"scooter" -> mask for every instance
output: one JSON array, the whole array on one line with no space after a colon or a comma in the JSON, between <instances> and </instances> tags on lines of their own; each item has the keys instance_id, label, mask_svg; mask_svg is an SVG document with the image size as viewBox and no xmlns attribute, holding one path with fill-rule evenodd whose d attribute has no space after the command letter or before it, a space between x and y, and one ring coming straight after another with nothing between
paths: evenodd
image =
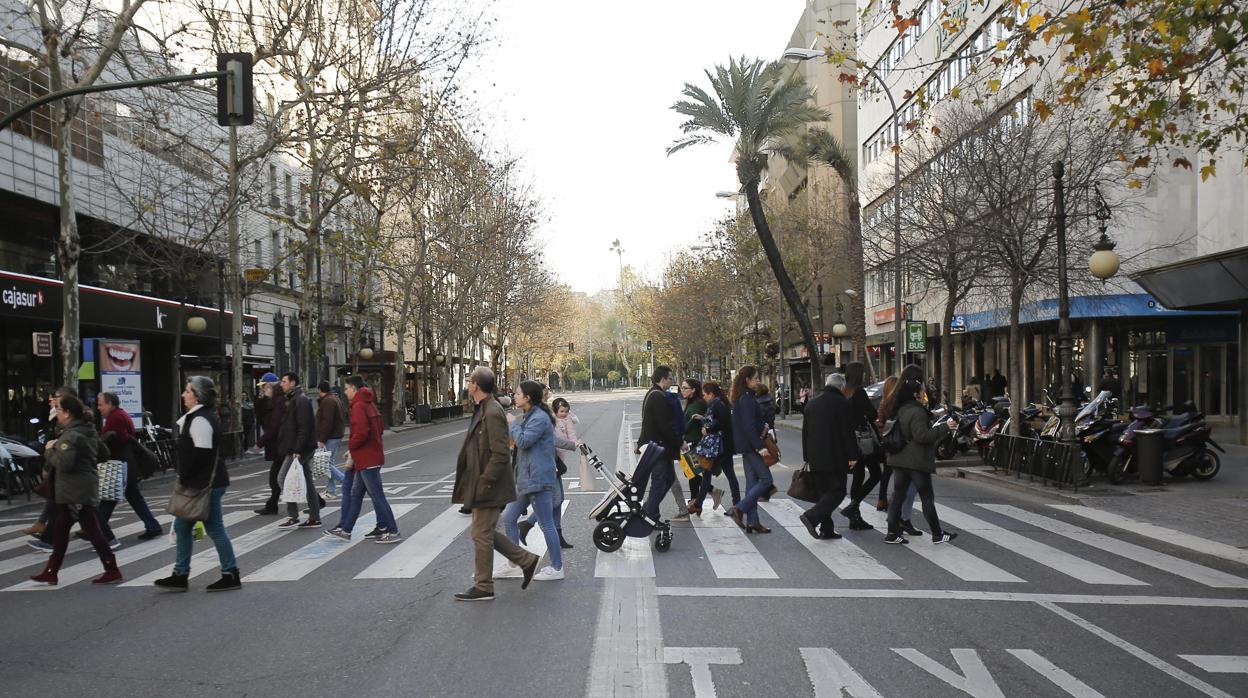
<instances>
[{"instance_id":1,"label":"scooter","mask_svg":"<svg viewBox=\"0 0 1248 698\"><path fill-rule=\"evenodd\" d=\"M939 460L950 460L960 453L967 453L974 443L975 426L979 415L974 410L962 410L946 404L946 414L958 422L957 428L949 432L936 446L936 455Z\"/></svg>"},{"instance_id":2,"label":"scooter","mask_svg":"<svg viewBox=\"0 0 1248 698\"><path fill-rule=\"evenodd\" d=\"M990 464L991 460L990 454L997 437L1002 431L1008 417L1010 402L1008 398L1001 397L994 400L992 406L984 410L977 416L974 428L974 442L979 455L984 464Z\"/></svg>"},{"instance_id":3,"label":"scooter","mask_svg":"<svg viewBox=\"0 0 1248 698\"><path fill-rule=\"evenodd\" d=\"M1111 483L1117 484L1138 471L1136 458L1137 432L1142 429L1162 429L1164 441L1162 459L1163 471L1176 478L1190 475L1199 480L1211 480L1220 471L1220 456L1208 447L1225 454L1224 449L1211 438L1211 429L1205 422L1204 416L1191 401L1181 406L1182 411L1164 419L1158 417L1152 408L1145 406L1131 408L1131 421L1122 434L1119 445L1108 468L1108 476Z\"/></svg>"}]
</instances>

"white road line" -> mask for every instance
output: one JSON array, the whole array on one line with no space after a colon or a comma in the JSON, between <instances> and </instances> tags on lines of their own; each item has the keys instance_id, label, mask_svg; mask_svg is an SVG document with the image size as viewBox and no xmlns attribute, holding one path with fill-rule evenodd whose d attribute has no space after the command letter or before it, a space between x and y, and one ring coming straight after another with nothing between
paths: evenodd
<instances>
[{"instance_id":1,"label":"white road line","mask_svg":"<svg viewBox=\"0 0 1248 698\"><path fill-rule=\"evenodd\" d=\"M76 583L97 576L103 572L98 558L93 558L59 571L59 586L50 586L27 581L4 589L0 591L38 591L59 590ZM124 575L126 565L164 552L174 555L174 548L167 542L167 538L162 537L134 544L124 548L116 553L116 560ZM231 512L224 515L224 524L227 528L237 523L258 516L250 512ZM212 542L206 539L209 546Z\"/></svg>"},{"instance_id":2,"label":"white road line","mask_svg":"<svg viewBox=\"0 0 1248 698\"><path fill-rule=\"evenodd\" d=\"M1243 589L1248 588L1248 579L1232 575L1141 546L1104 535L1048 517L1033 513L1008 505L979 504L978 506L1018 520L1033 526L1084 544L1199 583L1210 587Z\"/></svg>"},{"instance_id":3,"label":"white road line","mask_svg":"<svg viewBox=\"0 0 1248 698\"><path fill-rule=\"evenodd\" d=\"M649 698L663 698L667 697L666 670L663 661L661 627L653 580L616 578L606 580L601 598L588 679L584 694L592 698L633 698L640 695Z\"/></svg>"},{"instance_id":4,"label":"white road line","mask_svg":"<svg viewBox=\"0 0 1248 698\"><path fill-rule=\"evenodd\" d=\"M723 579L779 579L778 575L748 538L746 532L738 527L732 519L717 511L705 510L704 517L691 515L690 520L717 577Z\"/></svg>"},{"instance_id":5,"label":"white road line","mask_svg":"<svg viewBox=\"0 0 1248 698\"><path fill-rule=\"evenodd\" d=\"M816 540L811 537L799 519L803 512L797 503L790 499L774 499L769 502L760 502L760 506L802 545L806 548L835 575L845 580L900 580L900 577L848 539L832 540Z\"/></svg>"},{"instance_id":6,"label":"white road line","mask_svg":"<svg viewBox=\"0 0 1248 698\"><path fill-rule=\"evenodd\" d=\"M1032 560L1046 567L1069 576L1078 581L1090 584L1148 586L1143 582L1052 547L942 504L938 507L941 521L985 539L1014 553Z\"/></svg>"},{"instance_id":7,"label":"white road line","mask_svg":"<svg viewBox=\"0 0 1248 698\"><path fill-rule=\"evenodd\" d=\"M657 595L673 597L692 597L826 599L901 599L1043 603L1120 606L1145 606L1248 609L1248 599L1127 595L1063 594L951 590L809 588L747 587L723 587L702 586L698 587L657 587Z\"/></svg>"},{"instance_id":8,"label":"white road line","mask_svg":"<svg viewBox=\"0 0 1248 698\"><path fill-rule=\"evenodd\" d=\"M892 651L956 690L976 698L1005 698L995 680L975 649L955 648L950 651L962 674L958 674L914 648L891 648Z\"/></svg>"},{"instance_id":9,"label":"white road line","mask_svg":"<svg viewBox=\"0 0 1248 698\"><path fill-rule=\"evenodd\" d=\"M1104 698L1103 695L1033 650L1027 649L1007 649L1006 651L1044 677L1075 698Z\"/></svg>"},{"instance_id":10,"label":"white road line","mask_svg":"<svg viewBox=\"0 0 1248 698\"><path fill-rule=\"evenodd\" d=\"M316 570L365 540L364 536L376 525L376 511L371 511L358 517L350 541L343 541L335 537L328 537L318 531L318 537L301 548L261 568L243 578L243 582L297 581ZM418 504L400 504L392 507L396 519L415 508Z\"/></svg>"},{"instance_id":11,"label":"white road line","mask_svg":"<svg viewBox=\"0 0 1248 698\"><path fill-rule=\"evenodd\" d=\"M37 551L26 547L27 541L35 541L35 537L25 537L12 541L6 541L5 547L0 549L7 549L21 546L28 551L23 554L0 561L0 574L5 574L12 571L36 564L48 557L50 553ZM113 534L120 540L132 534L139 533L145 529L145 524L141 522L113 528ZM66 556L93 549L88 541L79 540L71 535L71 539L67 551ZM164 526L170 523L174 517L167 515L162 515L156 519ZM128 540L123 540L123 549L128 545L138 544Z\"/></svg>"},{"instance_id":12,"label":"white road line","mask_svg":"<svg viewBox=\"0 0 1248 698\"><path fill-rule=\"evenodd\" d=\"M1024 583L1025 580L974 555L956 544L933 544L928 536L910 539L910 544L901 547L913 552L964 581L1014 583ZM887 516L885 512L879 512L868 506L859 508L863 518L874 526L882 533L887 532Z\"/></svg>"},{"instance_id":13,"label":"white road line","mask_svg":"<svg viewBox=\"0 0 1248 698\"><path fill-rule=\"evenodd\" d=\"M268 524L231 540L236 559L290 533L290 529L279 529L276 524ZM214 546L193 555L191 559L191 569L188 579L193 579L216 568L219 561ZM168 574L168 569L161 568L137 578L127 580L120 586L127 587L147 586ZM321 509L322 516L332 513L337 510L334 506Z\"/></svg>"},{"instance_id":14,"label":"white road line","mask_svg":"<svg viewBox=\"0 0 1248 698\"><path fill-rule=\"evenodd\" d=\"M16 531L22 530L30 526L32 522L21 523L0 527L0 536Z\"/></svg>"},{"instance_id":15,"label":"white road line","mask_svg":"<svg viewBox=\"0 0 1248 698\"><path fill-rule=\"evenodd\" d=\"M1181 658L1195 665L1208 673L1225 673L1248 674L1248 656L1218 655L1177 655Z\"/></svg>"},{"instance_id":16,"label":"white road line","mask_svg":"<svg viewBox=\"0 0 1248 698\"><path fill-rule=\"evenodd\" d=\"M617 551L608 554L598 549L595 564L595 578L656 578L649 538L636 538L628 537Z\"/></svg>"},{"instance_id":17,"label":"white road line","mask_svg":"<svg viewBox=\"0 0 1248 698\"><path fill-rule=\"evenodd\" d=\"M1051 603L1040 603L1040 605L1076 625L1181 682L1212 698L1232 698L1231 695L1183 671L1177 667L1084 619Z\"/></svg>"},{"instance_id":18,"label":"white road line","mask_svg":"<svg viewBox=\"0 0 1248 698\"><path fill-rule=\"evenodd\" d=\"M1248 550L1242 549L1175 530L1158 526L1108 512L1080 505L1048 505L1055 508L1148 538L1194 551L1248 565Z\"/></svg>"},{"instance_id":19,"label":"white road line","mask_svg":"<svg viewBox=\"0 0 1248 698\"><path fill-rule=\"evenodd\" d=\"M690 668L693 689L695 698L715 698L717 694L714 685L709 665L738 665L743 664L739 648L709 647L664 647L663 652L663 659L666 664L687 664Z\"/></svg>"},{"instance_id":20,"label":"white road line","mask_svg":"<svg viewBox=\"0 0 1248 698\"><path fill-rule=\"evenodd\" d=\"M413 578L420 574L454 539L468 527L471 517L460 514L458 505L452 505L427 524L357 575L354 579L374 579Z\"/></svg>"},{"instance_id":21,"label":"white road line","mask_svg":"<svg viewBox=\"0 0 1248 698\"><path fill-rule=\"evenodd\" d=\"M800 652L808 674L812 682L816 698L835 697L840 698L847 695L851 698L882 698L881 694L875 689L834 650L827 648L800 648Z\"/></svg>"},{"instance_id":22,"label":"white road line","mask_svg":"<svg viewBox=\"0 0 1248 698\"><path fill-rule=\"evenodd\" d=\"M464 437L466 430L464 431L455 431L445 434L409 444L385 450L384 453L389 454L428 444L437 441L456 436Z\"/></svg>"}]
</instances>

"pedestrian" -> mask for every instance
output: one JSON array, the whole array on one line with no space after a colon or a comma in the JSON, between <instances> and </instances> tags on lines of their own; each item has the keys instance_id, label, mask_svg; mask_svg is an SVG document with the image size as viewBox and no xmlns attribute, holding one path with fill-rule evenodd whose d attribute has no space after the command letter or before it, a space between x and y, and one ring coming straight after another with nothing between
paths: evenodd
<instances>
[{"instance_id":1,"label":"pedestrian","mask_svg":"<svg viewBox=\"0 0 1248 698\"><path fill-rule=\"evenodd\" d=\"M734 448L731 410L721 386L716 381L708 381L701 384L702 397L707 406L702 423L702 437L696 449L698 455L710 459L713 465L709 471L704 469L700 487L694 500L700 513L706 494L712 495L713 509L720 506L723 491L713 487L712 477L721 474L728 480L733 507L741 500L740 486L735 471L733 458Z\"/></svg>"},{"instance_id":2,"label":"pedestrian","mask_svg":"<svg viewBox=\"0 0 1248 698\"><path fill-rule=\"evenodd\" d=\"M280 384L285 404L283 418L277 434L278 447L277 451L282 463L277 482L284 483L289 470L297 460L304 476L308 509L308 520L299 522L300 505L296 502L287 502L288 518L278 526L283 529L319 529L321 525L319 511L324 504L320 498L311 474L311 461L316 448L315 422L311 402L302 389L298 373L288 372L281 377Z\"/></svg>"},{"instance_id":3,"label":"pedestrian","mask_svg":"<svg viewBox=\"0 0 1248 698\"><path fill-rule=\"evenodd\" d=\"M91 424L85 420L86 412L83 402L67 394L58 398L56 420L61 432L56 439L48 442L45 447L45 458L53 473L53 499L56 511L52 521L52 553L42 572L29 578L34 582L55 585L69 542L69 533L74 521L78 521L103 565L104 573L93 580L93 584L112 584L122 580L122 575L100 528L97 508L99 503L97 463L108 459L110 453Z\"/></svg>"},{"instance_id":4,"label":"pedestrian","mask_svg":"<svg viewBox=\"0 0 1248 698\"><path fill-rule=\"evenodd\" d=\"M764 422L770 430L774 430L775 426L775 420L777 411L776 406L775 396L767 385L760 381L759 386L756 392L758 406Z\"/></svg>"},{"instance_id":5,"label":"pedestrian","mask_svg":"<svg viewBox=\"0 0 1248 698\"><path fill-rule=\"evenodd\" d=\"M28 545L42 552L51 552L51 535L52 519L55 515L56 508L54 500L49 499L45 503L40 515L33 524L22 530L23 534L34 536L36 540L28 541ZM78 397L77 391L69 387L61 386L47 396L48 413L47 420L47 437L45 443L55 439L61 429L57 420L59 398L65 396ZM49 469L45 467L43 476L48 477Z\"/></svg>"},{"instance_id":6,"label":"pedestrian","mask_svg":"<svg viewBox=\"0 0 1248 698\"><path fill-rule=\"evenodd\" d=\"M543 384L533 381L522 381L515 397L517 406L522 410L522 416L508 415L510 437L515 444L515 461L516 499L508 504L502 514L504 530L513 543L519 543L519 519L526 507L533 506L546 541L550 564L539 571L533 578L539 582L565 579L560 542L554 519L554 495L558 478L555 461L554 416L542 401ZM521 570L512 561L504 564L494 572L494 577L521 576Z\"/></svg>"},{"instance_id":7,"label":"pedestrian","mask_svg":"<svg viewBox=\"0 0 1248 698\"><path fill-rule=\"evenodd\" d=\"M282 483L278 480L283 463L284 455L280 451L279 433L285 417L286 401L277 376L271 372L264 374L258 387L268 403L268 408L261 435L257 442L257 447L263 450L265 459L270 462L268 475L270 494L263 507L254 512L261 515L275 515L279 513L278 506Z\"/></svg>"},{"instance_id":8,"label":"pedestrian","mask_svg":"<svg viewBox=\"0 0 1248 698\"><path fill-rule=\"evenodd\" d=\"M329 475L324 498L329 499L337 496L336 485L344 480L343 472L337 466L337 455L344 433L344 410L337 396L332 392L329 382L323 380L318 385L318 408L315 418L318 449L329 451Z\"/></svg>"},{"instance_id":9,"label":"pedestrian","mask_svg":"<svg viewBox=\"0 0 1248 698\"><path fill-rule=\"evenodd\" d=\"M254 446L256 417L256 409L247 392L245 391L240 394L240 414L243 437L242 442L246 453L251 453Z\"/></svg>"},{"instance_id":10,"label":"pedestrian","mask_svg":"<svg viewBox=\"0 0 1248 698\"><path fill-rule=\"evenodd\" d=\"M860 504L871 493L881 477L882 447L876 446L872 453L865 455L860 452L856 464L850 466L852 481L850 492L850 504L840 512L849 519L849 529L854 530L870 530L874 528L861 517ZM851 362L845 366L845 385L842 391L849 400L849 408L856 440L859 433L873 438L875 444L879 444L878 434L875 430L876 411L865 391L866 369L862 362Z\"/></svg>"},{"instance_id":11,"label":"pedestrian","mask_svg":"<svg viewBox=\"0 0 1248 698\"><path fill-rule=\"evenodd\" d=\"M958 535L943 531L936 511L932 481L935 473L935 446L956 423L951 419L931 427L931 413L922 403L922 383L906 380L897 391L896 410L894 428L900 429L905 442L904 448L889 459L895 475L893 498L888 511L888 531L884 542L895 544L908 543L901 525L901 515L906 492L913 481L922 502L924 515L928 523L933 543L947 543Z\"/></svg>"},{"instance_id":12,"label":"pedestrian","mask_svg":"<svg viewBox=\"0 0 1248 698\"><path fill-rule=\"evenodd\" d=\"M350 405L348 448L349 456L344 466L342 496L343 503L338 525L324 534L348 541L360 513L365 492L369 495L376 517L375 527L364 537L380 544L391 544L399 542L401 538L395 517L386 497L381 476L381 468L384 464L383 420L374 400L374 395L361 376L353 375L345 379L345 393Z\"/></svg>"},{"instance_id":13,"label":"pedestrian","mask_svg":"<svg viewBox=\"0 0 1248 698\"><path fill-rule=\"evenodd\" d=\"M664 450L663 458L653 461L650 467L640 467L634 470L630 482L637 490L639 496L646 495L643 511L657 522L660 518L659 505L668 492L675 477L673 461L679 453L681 441L681 431L676 430L671 407L665 395L672 382L671 369L664 365L658 365L652 374L652 384L643 399L640 430L634 453L640 453L643 446L653 443ZM651 488L646 496L647 481Z\"/></svg>"},{"instance_id":14,"label":"pedestrian","mask_svg":"<svg viewBox=\"0 0 1248 698\"><path fill-rule=\"evenodd\" d=\"M120 407L118 395L110 392L101 392L97 397L97 409L104 418L101 438L109 448L110 459L125 463L125 476L124 497L144 525L144 532L137 536L137 540L148 540L162 535L163 528L153 515L140 489L141 475L132 455L135 433L133 419ZM115 540L109 525L109 521L118 501L102 501L99 510L101 518L101 528L107 540Z\"/></svg>"},{"instance_id":15,"label":"pedestrian","mask_svg":"<svg viewBox=\"0 0 1248 698\"><path fill-rule=\"evenodd\" d=\"M681 396L669 390L664 391L664 397L667 401L670 409L673 421L673 428L678 435L683 435L685 430L684 407L681 403ZM676 477L674 470L670 488L676 507L677 512L672 520L688 520L690 512L687 507L679 477ZM683 452L684 445L683 440L680 445ZM680 458L679 453L673 459Z\"/></svg>"},{"instance_id":16,"label":"pedestrian","mask_svg":"<svg viewBox=\"0 0 1248 698\"><path fill-rule=\"evenodd\" d=\"M565 496L562 478L567 471L567 463L574 462L578 455L577 448L578 444L575 426L579 421L571 411L567 400L561 397L555 399L550 403L552 412L555 416L554 437L556 452L556 464L557 474L553 505L553 517L561 549L571 549L575 547L564 538L562 527L562 506ZM539 522L538 512L534 508L526 520L519 524L521 544L527 544L527 535Z\"/></svg>"},{"instance_id":17,"label":"pedestrian","mask_svg":"<svg viewBox=\"0 0 1248 698\"><path fill-rule=\"evenodd\" d=\"M216 548L222 577L205 588L210 592L241 589L241 579L233 547L224 524L222 500L230 482L222 452L223 428L212 411L218 398L213 380L203 376L190 376L181 397L187 412L178 420L178 449L177 476L179 485L196 490L211 487L208 517L203 521L204 529ZM158 589L184 592L188 590L196 521L176 517L173 526L176 536L175 564L171 575L153 582Z\"/></svg>"},{"instance_id":18,"label":"pedestrian","mask_svg":"<svg viewBox=\"0 0 1248 698\"><path fill-rule=\"evenodd\" d=\"M846 495L846 481L848 470L857 460L858 450L853 430L857 419L845 394L846 380L844 374L834 373L827 376L825 390L809 401L803 413L802 432L803 459L809 468L809 476L820 495L816 503L798 518L813 538L820 539L838 539L842 536L835 531L832 515Z\"/></svg>"},{"instance_id":19,"label":"pedestrian","mask_svg":"<svg viewBox=\"0 0 1248 698\"><path fill-rule=\"evenodd\" d=\"M881 399L877 409L877 413L875 425L878 433L883 434L891 415L895 411L897 395L897 390L901 383L899 377L890 375L884 381L881 391ZM892 476L892 470L888 463L888 456L884 454L885 460L882 469L879 487L879 500L876 507L877 511L888 511L888 506L887 490Z\"/></svg>"},{"instance_id":20,"label":"pedestrian","mask_svg":"<svg viewBox=\"0 0 1248 698\"><path fill-rule=\"evenodd\" d=\"M766 426L756 395L759 384L757 369L750 364L739 369L734 379L730 395L732 407L733 436L736 453L741 454L746 478L746 491L739 503L727 511L739 527L749 532L770 533L770 529L760 524L757 509L758 499L772 490L773 480L769 470L762 460L766 451L762 439Z\"/></svg>"},{"instance_id":21,"label":"pedestrian","mask_svg":"<svg viewBox=\"0 0 1248 698\"><path fill-rule=\"evenodd\" d=\"M511 463L507 420L503 408L495 398L496 376L487 366L478 366L468 375L467 386L474 408L464 441L458 456L452 502L470 510L471 517L470 534L474 547L474 585L466 591L454 594L455 601L489 601L494 599L493 570L493 553L498 550L523 576L521 588L526 589L533 578L540 560L538 556L523 549L497 529L501 511L517 498L515 476Z\"/></svg>"},{"instance_id":22,"label":"pedestrian","mask_svg":"<svg viewBox=\"0 0 1248 698\"><path fill-rule=\"evenodd\" d=\"M994 397L1004 397L1007 393L1009 382L1001 373L999 369L994 369L994 373L990 380L992 391Z\"/></svg>"},{"instance_id":23,"label":"pedestrian","mask_svg":"<svg viewBox=\"0 0 1248 698\"><path fill-rule=\"evenodd\" d=\"M681 397L685 400L683 419L685 426L683 433L682 457L691 460L696 465L696 448L702 437L702 430L707 404L702 395L702 383L694 378L685 378L680 387ZM703 475L691 466L694 475L688 480L690 496L687 511L691 514L701 515L701 506L696 494L700 491ZM711 478L708 472L704 477Z\"/></svg>"}]
</instances>

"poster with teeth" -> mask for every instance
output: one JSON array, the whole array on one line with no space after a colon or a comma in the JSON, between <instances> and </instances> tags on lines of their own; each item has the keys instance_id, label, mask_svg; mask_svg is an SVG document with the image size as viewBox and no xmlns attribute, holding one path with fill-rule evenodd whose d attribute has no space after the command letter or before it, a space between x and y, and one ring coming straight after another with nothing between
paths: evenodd
<instances>
[{"instance_id":1,"label":"poster with teeth","mask_svg":"<svg viewBox=\"0 0 1248 698\"><path fill-rule=\"evenodd\" d=\"M121 408L129 414L137 427L142 426L143 418L140 341L130 340L97 339L97 354L102 391L114 393L118 396Z\"/></svg>"}]
</instances>

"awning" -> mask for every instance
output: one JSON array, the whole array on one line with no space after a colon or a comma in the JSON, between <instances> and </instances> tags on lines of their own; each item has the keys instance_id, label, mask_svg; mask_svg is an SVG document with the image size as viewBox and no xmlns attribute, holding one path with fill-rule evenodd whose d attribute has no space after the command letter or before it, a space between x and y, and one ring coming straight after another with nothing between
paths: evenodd
<instances>
[{"instance_id":1,"label":"awning","mask_svg":"<svg viewBox=\"0 0 1248 698\"><path fill-rule=\"evenodd\" d=\"M1237 309L1248 300L1248 246L1157 267L1130 275L1130 278L1141 286L1167 308L1197 310Z\"/></svg>"}]
</instances>

